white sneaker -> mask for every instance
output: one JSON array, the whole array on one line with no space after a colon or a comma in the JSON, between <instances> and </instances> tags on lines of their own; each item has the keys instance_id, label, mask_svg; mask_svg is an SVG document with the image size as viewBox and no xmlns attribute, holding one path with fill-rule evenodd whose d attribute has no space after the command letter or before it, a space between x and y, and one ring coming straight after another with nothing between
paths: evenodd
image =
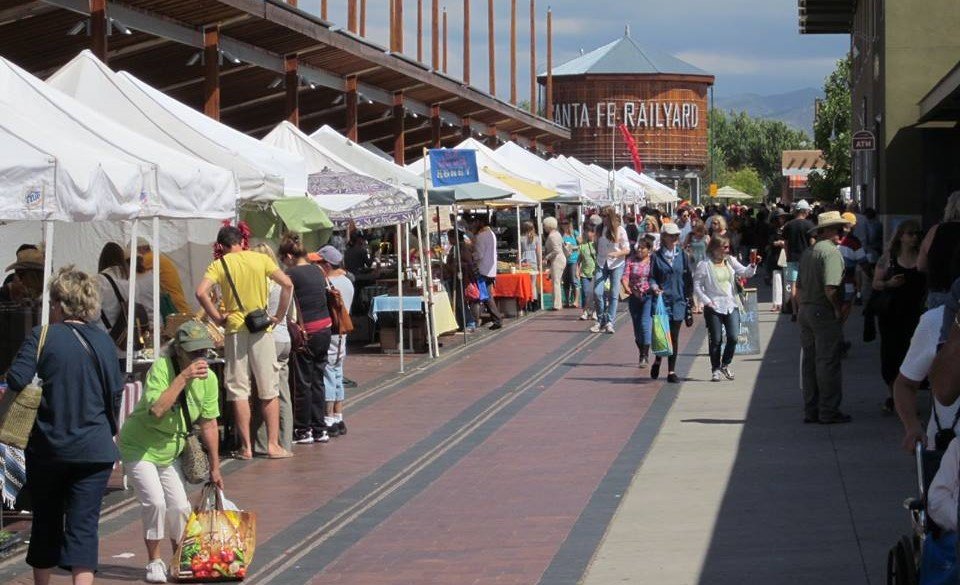
<instances>
[{"instance_id":1,"label":"white sneaker","mask_svg":"<svg viewBox=\"0 0 960 585\"><path fill-rule=\"evenodd\" d=\"M588 313L587 311L583 311L579 317L579 320L584 321L588 319L589 317Z\"/></svg>"},{"instance_id":2,"label":"white sneaker","mask_svg":"<svg viewBox=\"0 0 960 585\"><path fill-rule=\"evenodd\" d=\"M592 311L590 315L590 319L591 318L594 320L598 320L598 315L596 311Z\"/></svg>"},{"instance_id":3,"label":"white sneaker","mask_svg":"<svg viewBox=\"0 0 960 585\"><path fill-rule=\"evenodd\" d=\"M613 323L607 323L605 327L604 328L604 332L608 334L614 334L615 332L614 328L612 324Z\"/></svg>"},{"instance_id":4,"label":"white sneaker","mask_svg":"<svg viewBox=\"0 0 960 585\"><path fill-rule=\"evenodd\" d=\"M600 333L601 331L601 327L599 323L595 323L590 329L590 332L595 333Z\"/></svg>"},{"instance_id":5,"label":"white sneaker","mask_svg":"<svg viewBox=\"0 0 960 585\"><path fill-rule=\"evenodd\" d=\"M719 370L714 370L712 373L711 377L711 381L713 382L717 382L721 381L721 374Z\"/></svg>"},{"instance_id":6,"label":"white sneaker","mask_svg":"<svg viewBox=\"0 0 960 585\"><path fill-rule=\"evenodd\" d=\"M149 583L167 583L168 579L167 577L166 566L163 560L159 559L148 562L146 569L146 576L145 580Z\"/></svg>"},{"instance_id":7,"label":"white sneaker","mask_svg":"<svg viewBox=\"0 0 960 585\"><path fill-rule=\"evenodd\" d=\"M734 380L735 378L733 371L727 366L723 366L720 368L720 372L729 380Z\"/></svg>"}]
</instances>

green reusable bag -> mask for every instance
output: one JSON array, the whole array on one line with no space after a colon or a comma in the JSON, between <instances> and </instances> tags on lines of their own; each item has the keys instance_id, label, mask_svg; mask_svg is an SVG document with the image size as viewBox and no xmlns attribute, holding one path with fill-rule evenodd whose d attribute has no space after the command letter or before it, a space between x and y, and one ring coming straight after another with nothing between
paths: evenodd
<instances>
[{"instance_id":1,"label":"green reusable bag","mask_svg":"<svg viewBox=\"0 0 960 585\"><path fill-rule=\"evenodd\" d=\"M658 296L656 300L652 322L652 349L655 356L663 357L672 355L673 348L670 330L670 320L662 296Z\"/></svg>"}]
</instances>

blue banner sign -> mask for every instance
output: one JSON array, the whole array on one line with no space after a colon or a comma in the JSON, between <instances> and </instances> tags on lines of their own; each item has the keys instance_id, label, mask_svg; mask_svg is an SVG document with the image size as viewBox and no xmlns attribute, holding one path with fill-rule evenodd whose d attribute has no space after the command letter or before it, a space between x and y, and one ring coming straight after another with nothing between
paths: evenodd
<instances>
[{"instance_id":1,"label":"blue banner sign","mask_svg":"<svg viewBox=\"0 0 960 585\"><path fill-rule=\"evenodd\" d=\"M479 178L475 150L459 149L431 149L429 152L432 182L435 187L448 186L479 182Z\"/></svg>"}]
</instances>

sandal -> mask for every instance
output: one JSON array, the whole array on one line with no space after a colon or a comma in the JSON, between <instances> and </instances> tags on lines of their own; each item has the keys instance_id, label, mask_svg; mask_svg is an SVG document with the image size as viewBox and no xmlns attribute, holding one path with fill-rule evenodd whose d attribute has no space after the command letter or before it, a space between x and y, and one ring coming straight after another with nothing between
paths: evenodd
<instances>
[{"instance_id":1,"label":"sandal","mask_svg":"<svg viewBox=\"0 0 960 585\"><path fill-rule=\"evenodd\" d=\"M269 459L282 459L291 458L295 455L291 452L284 449L281 453L275 454L268 454L267 457Z\"/></svg>"}]
</instances>

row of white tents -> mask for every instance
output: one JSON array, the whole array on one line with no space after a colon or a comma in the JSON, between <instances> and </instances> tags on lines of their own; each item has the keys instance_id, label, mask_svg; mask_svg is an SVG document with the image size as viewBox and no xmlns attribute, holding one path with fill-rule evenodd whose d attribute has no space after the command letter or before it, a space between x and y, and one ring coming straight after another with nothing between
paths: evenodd
<instances>
[{"instance_id":1,"label":"row of white tents","mask_svg":"<svg viewBox=\"0 0 960 585\"><path fill-rule=\"evenodd\" d=\"M425 176L429 168L424 160L402 168L325 126L310 136L284 121L260 141L212 119L124 72L114 72L86 50L44 82L0 57L0 258L12 260L19 243L45 243L47 275L54 265L72 264L93 272L101 245L107 241L134 242L138 235L152 235L155 248L167 253L179 265L186 283L196 282L210 259L210 246L221 221L237 217L240 209L264 209L281 200L308 195L341 227L351 222L359 227L413 222L421 216L423 199L417 193L425 188L431 205L497 200L502 205L536 205L546 200L590 205L676 202L675 191L627 167L613 172L563 156L546 160L509 141L495 150L469 138L455 148L476 149L481 183L434 190ZM155 315L160 294L154 277Z\"/></svg>"}]
</instances>

